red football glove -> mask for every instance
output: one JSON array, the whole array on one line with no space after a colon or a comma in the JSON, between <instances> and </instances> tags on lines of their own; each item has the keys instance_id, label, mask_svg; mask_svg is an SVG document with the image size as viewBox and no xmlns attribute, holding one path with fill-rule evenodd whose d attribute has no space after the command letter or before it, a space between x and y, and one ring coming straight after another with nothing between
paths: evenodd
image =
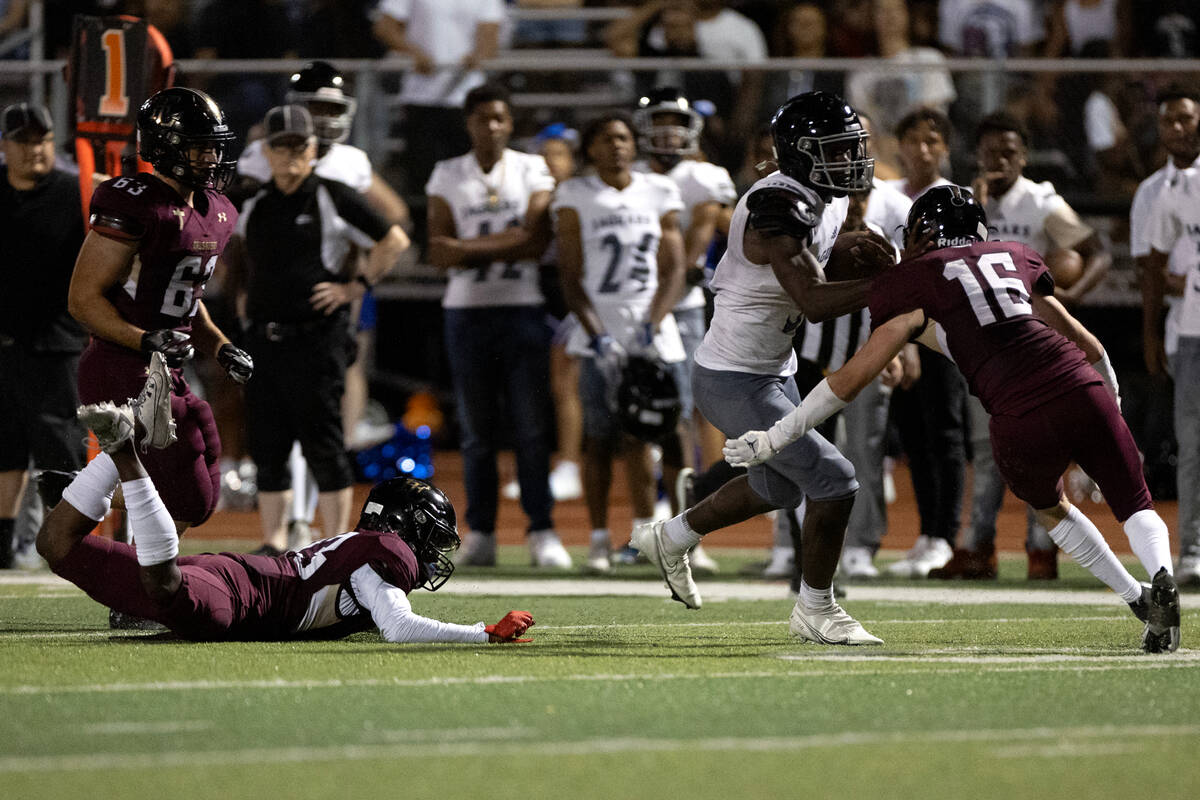
<instances>
[{"instance_id":1,"label":"red football glove","mask_svg":"<svg viewBox=\"0 0 1200 800\"><path fill-rule=\"evenodd\" d=\"M510 611L497 623L485 627L485 632L489 634L489 642L496 643L523 642L531 642L531 638L516 638L525 633L527 629L535 624L532 615L525 611Z\"/></svg>"}]
</instances>

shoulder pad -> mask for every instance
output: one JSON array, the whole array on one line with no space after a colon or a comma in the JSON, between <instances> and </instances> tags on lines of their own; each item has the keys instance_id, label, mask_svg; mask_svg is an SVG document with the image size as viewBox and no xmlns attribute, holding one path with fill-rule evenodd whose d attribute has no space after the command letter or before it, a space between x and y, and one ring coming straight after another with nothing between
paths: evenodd
<instances>
[{"instance_id":1,"label":"shoulder pad","mask_svg":"<svg viewBox=\"0 0 1200 800\"><path fill-rule=\"evenodd\" d=\"M755 191L747 198L748 226L766 238L785 235L804 240L818 223L824 208L824 202L814 194L807 197L789 187L767 187Z\"/></svg>"}]
</instances>

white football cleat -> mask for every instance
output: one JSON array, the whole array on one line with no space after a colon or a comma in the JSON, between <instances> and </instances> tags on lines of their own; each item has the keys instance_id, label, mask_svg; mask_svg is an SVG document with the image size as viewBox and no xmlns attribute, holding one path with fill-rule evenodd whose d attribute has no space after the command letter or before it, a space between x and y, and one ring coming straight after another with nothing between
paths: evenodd
<instances>
[{"instance_id":1,"label":"white football cleat","mask_svg":"<svg viewBox=\"0 0 1200 800\"><path fill-rule=\"evenodd\" d=\"M572 561L555 531L547 529L538 531L531 531L528 535L528 542L533 566L540 568L567 569L572 568Z\"/></svg>"},{"instance_id":2,"label":"white football cleat","mask_svg":"<svg viewBox=\"0 0 1200 800\"><path fill-rule=\"evenodd\" d=\"M689 551L689 562L693 573L701 575L712 575L717 574L720 570L719 564L703 549L702 545L698 544Z\"/></svg>"},{"instance_id":3,"label":"white football cleat","mask_svg":"<svg viewBox=\"0 0 1200 800\"><path fill-rule=\"evenodd\" d=\"M879 577L879 570L875 567L870 549L866 547L844 547L838 571L846 579L867 579Z\"/></svg>"},{"instance_id":4,"label":"white football cleat","mask_svg":"<svg viewBox=\"0 0 1200 800\"><path fill-rule=\"evenodd\" d=\"M636 526L633 531L631 541L633 546L653 564L657 567L671 592L674 599L693 609L699 609L703 603L692 577L688 553L675 554L668 552L662 538L665 523L661 520Z\"/></svg>"},{"instance_id":5,"label":"white football cleat","mask_svg":"<svg viewBox=\"0 0 1200 800\"><path fill-rule=\"evenodd\" d=\"M904 558L888 566L887 571L896 577L927 578L930 571L946 565L953 555L953 548L943 539L922 535L908 552Z\"/></svg>"},{"instance_id":6,"label":"white football cleat","mask_svg":"<svg viewBox=\"0 0 1200 800\"><path fill-rule=\"evenodd\" d=\"M1200 586L1200 557L1194 556L1185 556L1180 558L1178 565L1175 571L1174 578L1178 586Z\"/></svg>"},{"instance_id":7,"label":"white football cleat","mask_svg":"<svg viewBox=\"0 0 1200 800\"><path fill-rule=\"evenodd\" d=\"M147 380L137 398L130 400L129 404L143 429L143 434L140 443L143 453L149 447L164 449L174 443L177 439L175 422L172 418L171 403L171 378L164 354L152 351L147 371Z\"/></svg>"},{"instance_id":8,"label":"white football cleat","mask_svg":"<svg viewBox=\"0 0 1200 800\"><path fill-rule=\"evenodd\" d=\"M883 640L869 633L834 601L830 609L822 611L809 611L798 599L790 615L789 628L791 634L801 639L819 644L834 645L883 645Z\"/></svg>"},{"instance_id":9,"label":"white football cleat","mask_svg":"<svg viewBox=\"0 0 1200 800\"><path fill-rule=\"evenodd\" d=\"M611 539L606 535L597 536L593 534L585 562L585 569L590 572L599 573L608 573L611 569L612 563L610 558L611 546Z\"/></svg>"},{"instance_id":10,"label":"white football cleat","mask_svg":"<svg viewBox=\"0 0 1200 800\"><path fill-rule=\"evenodd\" d=\"M453 560L456 566L470 566L493 567L497 562L496 539L494 534L474 531L469 531L465 536L461 547Z\"/></svg>"},{"instance_id":11,"label":"white football cleat","mask_svg":"<svg viewBox=\"0 0 1200 800\"><path fill-rule=\"evenodd\" d=\"M119 450L125 443L133 438L135 429L135 414L127 404L118 406L111 402L105 401L100 403L80 406L77 410L77 416L81 423L95 434L99 446L104 452L112 454Z\"/></svg>"}]
</instances>

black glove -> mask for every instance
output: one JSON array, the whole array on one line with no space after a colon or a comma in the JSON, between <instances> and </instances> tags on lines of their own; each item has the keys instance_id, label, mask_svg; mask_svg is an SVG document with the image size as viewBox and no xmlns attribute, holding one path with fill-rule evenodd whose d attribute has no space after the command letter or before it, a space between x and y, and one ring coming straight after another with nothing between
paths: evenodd
<instances>
[{"instance_id":1,"label":"black glove","mask_svg":"<svg viewBox=\"0 0 1200 800\"><path fill-rule=\"evenodd\" d=\"M231 380L239 384L245 384L253 374L254 364L250 355L231 343L225 343L218 349L217 360L220 365L227 373Z\"/></svg>"},{"instance_id":2,"label":"black glove","mask_svg":"<svg viewBox=\"0 0 1200 800\"><path fill-rule=\"evenodd\" d=\"M140 346L141 351L145 353L160 352L164 354L168 365L173 368L181 367L187 361L194 357L195 351L190 339L190 334L172 329L161 329L143 333Z\"/></svg>"}]
</instances>

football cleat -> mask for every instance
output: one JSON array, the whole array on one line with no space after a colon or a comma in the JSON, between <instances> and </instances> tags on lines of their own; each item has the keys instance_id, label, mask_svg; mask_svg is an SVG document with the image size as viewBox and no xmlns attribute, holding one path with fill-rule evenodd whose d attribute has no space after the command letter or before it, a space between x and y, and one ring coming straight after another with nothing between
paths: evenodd
<instances>
[{"instance_id":1,"label":"football cleat","mask_svg":"<svg viewBox=\"0 0 1200 800\"><path fill-rule=\"evenodd\" d=\"M1142 592L1138 600L1128 603L1132 612L1138 620L1144 623L1148 622L1151 599L1151 587L1149 583L1141 582Z\"/></svg>"},{"instance_id":2,"label":"football cleat","mask_svg":"<svg viewBox=\"0 0 1200 800\"><path fill-rule=\"evenodd\" d=\"M540 568L567 569L572 568L572 561L556 532L552 530L541 530L528 533L528 542L533 566Z\"/></svg>"},{"instance_id":3,"label":"football cleat","mask_svg":"<svg viewBox=\"0 0 1200 800\"><path fill-rule=\"evenodd\" d=\"M133 438L135 427L135 417L131 408L127 405L118 406L111 402L104 402L80 406L77 410L77 416L82 423L95 434L99 447L104 451L111 454L119 450L125 443Z\"/></svg>"},{"instance_id":4,"label":"football cleat","mask_svg":"<svg viewBox=\"0 0 1200 800\"><path fill-rule=\"evenodd\" d=\"M1150 586L1148 615L1142 641L1143 650L1150 653L1174 652L1178 649L1181 637L1180 630L1180 608L1178 591L1172 575L1163 566L1153 578Z\"/></svg>"},{"instance_id":5,"label":"football cleat","mask_svg":"<svg viewBox=\"0 0 1200 800\"><path fill-rule=\"evenodd\" d=\"M585 570L594 573L606 573L610 571L612 564L610 558L611 542L608 536L593 534L585 562Z\"/></svg>"},{"instance_id":6,"label":"football cleat","mask_svg":"<svg viewBox=\"0 0 1200 800\"><path fill-rule=\"evenodd\" d=\"M902 560L889 564L887 571L896 577L925 578L932 570L943 566L951 560L953 550L945 539L921 535Z\"/></svg>"},{"instance_id":7,"label":"football cleat","mask_svg":"<svg viewBox=\"0 0 1200 800\"><path fill-rule=\"evenodd\" d=\"M877 578L880 573L873 563L873 557L869 548L857 546L844 547L839 566L839 573L848 580Z\"/></svg>"},{"instance_id":8,"label":"football cleat","mask_svg":"<svg viewBox=\"0 0 1200 800\"><path fill-rule=\"evenodd\" d=\"M713 575L718 573L720 569L719 565L716 560L709 555L700 544L698 544L689 551L689 563L694 574L705 575Z\"/></svg>"},{"instance_id":9,"label":"football cleat","mask_svg":"<svg viewBox=\"0 0 1200 800\"><path fill-rule=\"evenodd\" d=\"M789 630L792 635L803 640L825 645L883 645L883 640L869 633L835 602L829 609L822 611L814 611L806 609L798 598L789 618Z\"/></svg>"},{"instance_id":10,"label":"football cleat","mask_svg":"<svg viewBox=\"0 0 1200 800\"><path fill-rule=\"evenodd\" d=\"M665 525L663 521L640 524L634 528L631 541L634 547L652 563L657 567L671 592L672 598L692 609L699 609L703 603L692 577L688 553L673 554L667 551L662 537Z\"/></svg>"},{"instance_id":11,"label":"football cleat","mask_svg":"<svg viewBox=\"0 0 1200 800\"><path fill-rule=\"evenodd\" d=\"M465 535L462 546L454 560L456 566L493 567L498 563L495 534L471 531Z\"/></svg>"},{"instance_id":12,"label":"football cleat","mask_svg":"<svg viewBox=\"0 0 1200 800\"><path fill-rule=\"evenodd\" d=\"M140 442L143 453L147 448L164 449L177 441L176 424L172 418L171 401L171 376L163 353L155 351L151 355L147 373L147 380L137 398L131 400L129 404L144 432Z\"/></svg>"}]
</instances>

